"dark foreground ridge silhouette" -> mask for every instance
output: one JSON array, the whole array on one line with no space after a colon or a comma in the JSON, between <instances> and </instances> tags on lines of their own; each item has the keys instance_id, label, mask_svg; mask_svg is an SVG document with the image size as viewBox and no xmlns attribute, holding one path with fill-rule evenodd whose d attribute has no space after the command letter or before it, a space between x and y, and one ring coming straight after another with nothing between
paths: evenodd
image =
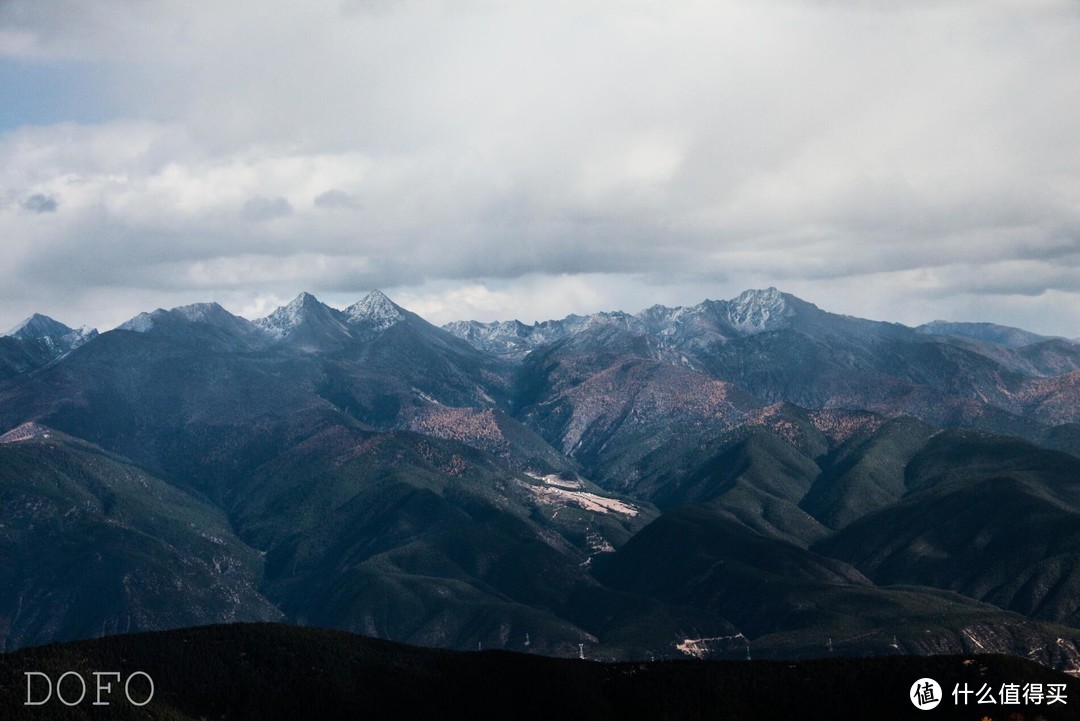
<instances>
[{"instance_id":1,"label":"dark foreground ridge silhouette","mask_svg":"<svg viewBox=\"0 0 1080 721\"><path fill-rule=\"evenodd\" d=\"M495 651L473 653L409 646L340 632L269 624L234 624L108 637L90 641L42 646L0 656L0 719L470 719L715 719L766 721L773 719L1073 719L1080 718L1080 681L1023 659L1001 655L853 658L792 662L762 661L673 661L611 664ZM975 690L986 684L995 691L1003 684L1066 684L1067 704L1017 706L977 705L973 695L967 708L953 705L951 691L957 682ZM83 703L70 708L54 700L44 706L26 707L25 671L41 671L56 679L68 670L82 674L91 689ZM117 671L123 680L138 670L150 675L156 684L154 698L143 708L132 707L116 692L111 707L93 707L93 671ZM935 679L943 689L944 700L935 710L921 713L907 698L912 683L923 676Z\"/></svg>"}]
</instances>

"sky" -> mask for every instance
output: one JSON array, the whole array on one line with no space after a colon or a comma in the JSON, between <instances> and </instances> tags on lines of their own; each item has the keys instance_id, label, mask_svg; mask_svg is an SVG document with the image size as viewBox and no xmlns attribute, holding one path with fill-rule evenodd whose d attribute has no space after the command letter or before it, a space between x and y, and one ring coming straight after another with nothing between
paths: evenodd
<instances>
[{"instance_id":1,"label":"sky","mask_svg":"<svg viewBox=\"0 0 1080 721\"><path fill-rule=\"evenodd\" d=\"M211 300L246 318L261 317L305 290L341 308L376 288L431 321L518 319L528 322L579 313L729 299L745 289L775 286L830 311L914 325L935 319L998 322L1048 334L1080 338L1080 3L1070 0L320 0L288 1L0 0L0 331L39 311L66 323L109 329L141 311Z\"/></svg>"}]
</instances>

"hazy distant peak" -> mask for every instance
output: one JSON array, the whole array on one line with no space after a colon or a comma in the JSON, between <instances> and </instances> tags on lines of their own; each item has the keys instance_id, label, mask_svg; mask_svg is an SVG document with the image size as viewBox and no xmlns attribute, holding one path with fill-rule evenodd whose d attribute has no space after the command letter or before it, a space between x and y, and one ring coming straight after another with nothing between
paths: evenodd
<instances>
[{"instance_id":1,"label":"hazy distant peak","mask_svg":"<svg viewBox=\"0 0 1080 721\"><path fill-rule=\"evenodd\" d=\"M522 355L532 347L531 338L541 330L538 322L529 327L516 320L498 321L490 323L480 323L476 321L454 321L443 326L445 330L469 343L474 347L501 355L518 356Z\"/></svg>"},{"instance_id":2,"label":"hazy distant peak","mask_svg":"<svg viewBox=\"0 0 1080 721\"><path fill-rule=\"evenodd\" d=\"M1011 347L1021 347L1044 341L1051 340L1051 337L1041 335L1020 329L986 322L952 322L940 320L936 320L914 328L917 332L929 335L947 335L971 338L985 342Z\"/></svg>"}]
</instances>

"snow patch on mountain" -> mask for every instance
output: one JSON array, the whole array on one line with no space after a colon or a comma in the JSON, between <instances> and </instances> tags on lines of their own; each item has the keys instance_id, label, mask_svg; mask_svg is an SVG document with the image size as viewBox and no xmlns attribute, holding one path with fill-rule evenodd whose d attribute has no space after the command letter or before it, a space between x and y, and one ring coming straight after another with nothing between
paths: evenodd
<instances>
[{"instance_id":1,"label":"snow patch on mountain","mask_svg":"<svg viewBox=\"0 0 1080 721\"><path fill-rule=\"evenodd\" d=\"M253 321L254 325L274 339L280 339L284 338L307 321L321 315L328 315L331 309L323 304L314 296L307 292L303 292L286 305L278 308L267 316Z\"/></svg>"},{"instance_id":2,"label":"snow patch on mountain","mask_svg":"<svg viewBox=\"0 0 1080 721\"><path fill-rule=\"evenodd\" d=\"M370 329L383 330L407 318L406 311L394 303L384 294L378 290L374 290L362 299L344 310L347 321L351 324L361 324Z\"/></svg>"},{"instance_id":3,"label":"snow patch on mountain","mask_svg":"<svg viewBox=\"0 0 1080 721\"><path fill-rule=\"evenodd\" d=\"M730 324L747 336L786 327L793 310L787 304L783 294L773 287L763 290L747 290L727 303L727 317Z\"/></svg>"},{"instance_id":4,"label":"snow patch on mountain","mask_svg":"<svg viewBox=\"0 0 1080 721\"><path fill-rule=\"evenodd\" d=\"M656 305L633 315L618 311L596 313L586 316L570 315L562 319L537 322L530 326L515 320L484 323L473 321L457 321L444 325L443 329L465 340L477 348L506 357L520 358L535 348L568 338L590 329L607 326L636 334L653 336L665 347L696 349L727 340L732 337L752 335L788 327L795 312L787 297L774 287L763 290L749 290L728 301L706 301L692 307Z\"/></svg>"},{"instance_id":5,"label":"snow patch on mountain","mask_svg":"<svg viewBox=\"0 0 1080 721\"><path fill-rule=\"evenodd\" d=\"M85 325L77 329L73 329L60 322L42 314L35 313L2 335L40 344L53 359L63 356L87 342L98 334L97 330Z\"/></svg>"},{"instance_id":6,"label":"snow patch on mountain","mask_svg":"<svg viewBox=\"0 0 1080 721\"><path fill-rule=\"evenodd\" d=\"M58 338L72 332L71 328L47 316L35 313L2 335L20 338L26 340L34 340L44 338Z\"/></svg>"},{"instance_id":7,"label":"snow patch on mountain","mask_svg":"<svg viewBox=\"0 0 1080 721\"><path fill-rule=\"evenodd\" d=\"M152 313L142 312L125 322L116 327L119 330L125 330L142 333L147 332L153 328L155 324L155 314L159 317L161 313L165 313L161 308Z\"/></svg>"},{"instance_id":8,"label":"snow patch on mountain","mask_svg":"<svg viewBox=\"0 0 1080 721\"><path fill-rule=\"evenodd\" d=\"M255 334L259 331L252 322L232 314L215 302L181 305L166 311L159 308L149 313L143 312L119 325L117 329L143 333L148 332L156 328L179 327L190 324L210 325L241 336Z\"/></svg>"},{"instance_id":9,"label":"snow patch on mountain","mask_svg":"<svg viewBox=\"0 0 1080 721\"><path fill-rule=\"evenodd\" d=\"M254 324L273 340L283 340L302 328L306 335L320 336L325 340L365 339L409 318L411 314L393 302L381 291L375 290L343 311L327 306L309 293L303 292L287 305L279 308L264 318L255 320ZM314 350L318 348L317 342L310 347Z\"/></svg>"},{"instance_id":10,"label":"snow patch on mountain","mask_svg":"<svg viewBox=\"0 0 1080 721\"><path fill-rule=\"evenodd\" d=\"M489 348L501 355L509 355L526 352L533 347L534 342L531 338L534 329L516 320L498 321L486 324L473 321L456 321L446 324L443 328L454 335L465 340L476 348Z\"/></svg>"},{"instance_id":11,"label":"snow patch on mountain","mask_svg":"<svg viewBox=\"0 0 1080 721\"><path fill-rule=\"evenodd\" d=\"M219 319L222 313L228 313L221 306L216 303L196 303L191 305L180 306L172 309L172 313L191 322L204 322Z\"/></svg>"}]
</instances>

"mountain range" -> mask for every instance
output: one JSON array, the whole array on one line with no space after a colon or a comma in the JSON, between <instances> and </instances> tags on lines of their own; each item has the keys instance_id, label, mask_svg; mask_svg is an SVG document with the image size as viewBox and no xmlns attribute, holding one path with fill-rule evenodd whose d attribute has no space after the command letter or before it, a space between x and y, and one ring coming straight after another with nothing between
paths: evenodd
<instances>
[{"instance_id":1,"label":"mountain range","mask_svg":"<svg viewBox=\"0 0 1080 721\"><path fill-rule=\"evenodd\" d=\"M341 311L306 293L262 319L248 321L211 302L140 314L107 333L71 328L36 315L0 339L0 649L218 622L275 621L339 629L397 641L459 649L490 648L609 659L774 657L992 651L1024 656L1066 670L1080 663L1080 344L995 325L934 322L917 328L838 315L772 288L694 306L576 316L534 324L457 322L438 328L376 291Z\"/></svg>"}]
</instances>

